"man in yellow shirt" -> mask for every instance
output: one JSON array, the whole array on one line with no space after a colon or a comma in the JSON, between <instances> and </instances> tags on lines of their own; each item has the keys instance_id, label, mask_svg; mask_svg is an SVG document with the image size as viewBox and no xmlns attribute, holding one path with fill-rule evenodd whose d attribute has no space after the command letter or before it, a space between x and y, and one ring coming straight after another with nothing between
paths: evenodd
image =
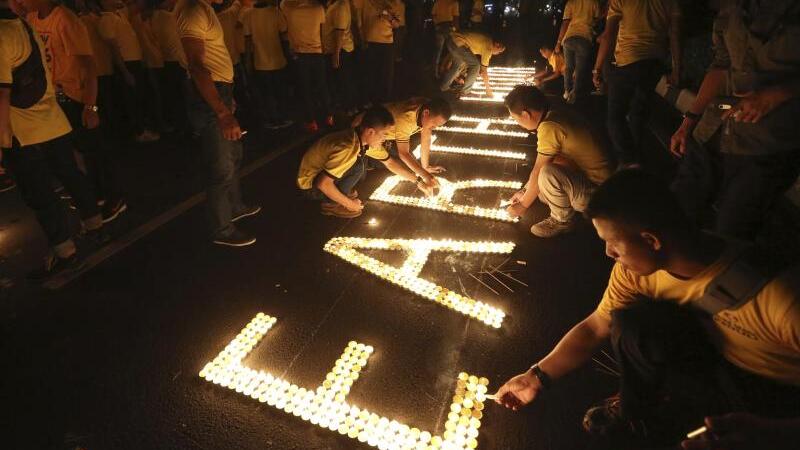
<instances>
[{"instance_id":1,"label":"man in yellow shirt","mask_svg":"<svg viewBox=\"0 0 800 450\"><path fill-rule=\"evenodd\" d=\"M597 189L585 211L606 246L606 253L616 261L607 288L597 309L567 333L549 354L523 374L510 379L497 392L498 402L514 409L530 403L554 382L588 362L601 345L610 339L620 376L620 394L589 410L584 420L584 429L611 437L618 448L624 445L620 440L627 438L639 448L672 448L703 423L705 417L740 411L737 415L705 419L713 441L685 441L682 446L687 449L795 449L800 435L800 289L800 266L779 271L764 264L772 258L752 249L701 231L692 225L667 187L649 173L631 169L618 172Z\"/></svg>"},{"instance_id":2,"label":"man in yellow shirt","mask_svg":"<svg viewBox=\"0 0 800 450\"><path fill-rule=\"evenodd\" d=\"M677 87L679 80L681 56L680 33L680 9L676 0L610 0L606 24L593 71L594 85L600 88L602 68L612 52L615 60L606 81L608 85L607 125L618 163L622 165L641 163L640 144L655 88L664 71L663 62L669 50L672 61L672 70L669 77L670 84Z\"/></svg>"},{"instance_id":3,"label":"man in yellow shirt","mask_svg":"<svg viewBox=\"0 0 800 450\"><path fill-rule=\"evenodd\" d=\"M298 186L306 195L315 200L321 200L321 214L344 218L359 217L362 213L363 205L355 189L356 184L364 178L371 161L378 161L395 174L407 180L416 182L417 187L428 195L432 193L432 188L398 161L390 156L382 145L389 127L395 123L392 115L385 107L377 106L366 111L359 125L353 128L329 134L318 141L307 150L300 164L297 179Z\"/></svg>"},{"instance_id":4,"label":"man in yellow shirt","mask_svg":"<svg viewBox=\"0 0 800 450\"><path fill-rule=\"evenodd\" d=\"M354 52L355 48L353 36L353 28L351 7L350 0L329 0L326 11L325 22L322 27L323 47L324 52L329 58L331 97L336 103L340 110L350 113L354 113L357 106L357 95L356 90L358 83L355 78L354 63Z\"/></svg>"},{"instance_id":5,"label":"man in yellow shirt","mask_svg":"<svg viewBox=\"0 0 800 450\"><path fill-rule=\"evenodd\" d=\"M326 73L327 67L323 51L322 26L325 21L325 10L322 4L317 0L283 0L280 5L280 12L284 16L287 26L287 35L293 58L300 89L299 93L304 105L305 127L307 131L313 133L319 130L318 120L324 120L325 125L334 126L334 118L332 113Z\"/></svg>"},{"instance_id":6,"label":"man in yellow shirt","mask_svg":"<svg viewBox=\"0 0 800 450\"><path fill-rule=\"evenodd\" d=\"M540 47L540 53L548 63L547 70L536 73L533 77L533 84L549 94L560 91L562 86L558 81L564 74L565 62L563 54L555 52L553 48L549 45L544 45Z\"/></svg>"},{"instance_id":7,"label":"man in yellow shirt","mask_svg":"<svg viewBox=\"0 0 800 450\"><path fill-rule=\"evenodd\" d=\"M524 188L513 196L507 211L510 216L518 217L524 214L537 198L550 207L550 216L531 227L531 232L538 237L552 237L572 230L576 223L575 213L584 211L594 190L612 174L612 165L598 138L592 134L590 125L580 116L567 110L551 110L549 101L537 87L522 85L516 87L506 96L505 104L510 114L520 126L531 132L535 132L537 137L537 157L529 178Z\"/></svg>"},{"instance_id":8,"label":"man in yellow shirt","mask_svg":"<svg viewBox=\"0 0 800 450\"><path fill-rule=\"evenodd\" d=\"M431 15L435 30L434 53L433 68L435 77L439 78L439 67L443 50L447 39L452 31L458 31L459 19L459 4L458 0L435 0L432 7Z\"/></svg>"},{"instance_id":9,"label":"man in yellow shirt","mask_svg":"<svg viewBox=\"0 0 800 450\"><path fill-rule=\"evenodd\" d=\"M565 62L564 77L564 99L570 104L574 103L576 99L589 93L589 68L593 45L593 25L600 15L600 6L597 0L568 0L564 8L563 19L556 45L554 50L557 55L563 53Z\"/></svg>"},{"instance_id":10,"label":"man in yellow shirt","mask_svg":"<svg viewBox=\"0 0 800 450\"><path fill-rule=\"evenodd\" d=\"M4 153L5 162L14 176L25 203L35 211L37 219L47 237L51 250L46 258L43 269L33 274L36 278L51 276L64 271L79 269L81 265L75 244L70 235L69 221L60 198L52 189L54 174L77 203L90 239L97 240L102 236L102 219L88 181L78 168L73 155L73 148L68 137L71 130L68 120L58 105L46 61L45 47L32 29L10 9L7 0L0 0L0 105L0 151Z\"/></svg>"},{"instance_id":11,"label":"man in yellow shirt","mask_svg":"<svg viewBox=\"0 0 800 450\"><path fill-rule=\"evenodd\" d=\"M395 55L394 36L394 29L400 27L401 23L396 2L391 0L360 0L354 1L361 14L361 31L363 40L366 44L366 65L365 69L370 101L374 104L384 103L391 98L394 85L394 59Z\"/></svg>"},{"instance_id":12,"label":"man in yellow shirt","mask_svg":"<svg viewBox=\"0 0 800 450\"><path fill-rule=\"evenodd\" d=\"M64 6L48 0L23 0L23 4L28 12L27 19L31 26L42 38L58 102L70 122L73 132L74 145L85 157L88 172L95 185L95 194L104 201L103 210L104 221L110 222L128 207L122 196L117 182L115 158L110 154L111 150L103 141L100 126L98 100L97 67L94 60L92 47L87 29L75 13Z\"/></svg>"},{"instance_id":13,"label":"man in yellow shirt","mask_svg":"<svg viewBox=\"0 0 800 450\"><path fill-rule=\"evenodd\" d=\"M187 60L190 77L187 88L187 105L189 121L199 138L203 156L208 165L207 204L209 229L214 244L236 247L248 246L256 242L256 238L239 230L234 223L240 219L257 214L262 209L258 206L247 206L242 202L238 174L243 155L241 139L242 131L234 114L233 86L234 70L225 42L222 27L211 5L205 0L180 0L175 9L178 27L178 31Z\"/></svg>"},{"instance_id":14,"label":"man in yellow shirt","mask_svg":"<svg viewBox=\"0 0 800 450\"><path fill-rule=\"evenodd\" d=\"M440 87L441 91L451 90L453 82L466 66L467 74L464 84L459 93L468 93L478 75L481 75L485 88L485 92L488 97L493 97L493 93L487 70L492 56L505 52L505 44L483 33L471 32L453 33L447 38L447 47L450 53L453 63L449 70L442 78Z\"/></svg>"},{"instance_id":15,"label":"man in yellow shirt","mask_svg":"<svg viewBox=\"0 0 800 450\"><path fill-rule=\"evenodd\" d=\"M184 87L187 74L186 70L187 66L186 57L178 35L176 18L174 11L176 0L151 0L152 15L149 20L152 33L156 44L160 50L164 60L164 67L159 81L164 99L165 118L168 125L177 130L184 130L186 125L185 100L183 94Z\"/></svg>"}]
</instances>

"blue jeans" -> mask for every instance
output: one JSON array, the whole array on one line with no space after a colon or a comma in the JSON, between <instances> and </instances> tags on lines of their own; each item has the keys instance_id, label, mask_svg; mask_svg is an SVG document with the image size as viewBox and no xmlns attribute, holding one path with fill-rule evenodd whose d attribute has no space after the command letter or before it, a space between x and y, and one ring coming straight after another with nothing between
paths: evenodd
<instances>
[{"instance_id":1,"label":"blue jeans","mask_svg":"<svg viewBox=\"0 0 800 450\"><path fill-rule=\"evenodd\" d=\"M642 134L648 118L650 105L657 84L664 71L661 61L656 59L648 59L635 62L622 67L616 66L607 74L608 80L608 114L607 125L610 138L619 164L625 164L641 162L640 146Z\"/></svg>"},{"instance_id":2,"label":"blue jeans","mask_svg":"<svg viewBox=\"0 0 800 450\"><path fill-rule=\"evenodd\" d=\"M574 89L576 94L581 95L587 94L589 89L589 62L591 57L592 47L592 43L583 37L573 36L563 41L563 52L565 60L564 85L564 91L569 92Z\"/></svg>"},{"instance_id":3,"label":"blue jeans","mask_svg":"<svg viewBox=\"0 0 800 450\"><path fill-rule=\"evenodd\" d=\"M442 52L445 46L445 43L452 30L452 22L444 22L435 25L434 57L433 64L434 74L438 74L439 65L441 61Z\"/></svg>"},{"instance_id":4,"label":"blue jeans","mask_svg":"<svg viewBox=\"0 0 800 450\"><path fill-rule=\"evenodd\" d=\"M464 85L462 89L463 92L468 92L474 83L481 67L480 60L466 47L460 47L448 36L446 44L451 56L453 63L449 70L443 77L440 87L441 91L445 91L449 90L453 82L457 77L465 65L467 68L467 73Z\"/></svg>"},{"instance_id":5,"label":"blue jeans","mask_svg":"<svg viewBox=\"0 0 800 450\"><path fill-rule=\"evenodd\" d=\"M243 155L242 141L232 141L225 139L219 126L216 115L199 93L192 80L187 80L187 103L188 117L194 132L199 138L207 176L207 219L212 236L229 236L236 230L230 219L243 211L245 207L242 202L238 174ZM230 108L233 101L233 84L214 83L223 102Z\"/></svg>"},{"instance_id":6,"label":"blue jeans","mask_svg":"<svg viewBox=\"0 0 800 450\"><path fill-rule=\"evenodd\" d=\"M365 178L369 162L367 156L360 156L349 170L341 177L334 181L335 186L346 196L350 194L358 183ZM326 200L327 196L317 188L314 186L311 190L307 191L310 198L314 200Z\"/></svg>"}]
</instances>

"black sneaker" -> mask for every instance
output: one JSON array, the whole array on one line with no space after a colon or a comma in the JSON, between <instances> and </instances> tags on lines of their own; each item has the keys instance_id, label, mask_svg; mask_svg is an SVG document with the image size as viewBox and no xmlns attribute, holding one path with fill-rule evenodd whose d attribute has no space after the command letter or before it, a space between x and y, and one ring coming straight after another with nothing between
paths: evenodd
<instances>
[{"instance_id":1,"label":"black sneaker","mask_svg":"<svg viewBox=\"0 0 800 450\"><path fill-rule=\"evenodd\" d=\"M105 202L102 209L102 221L104 224L110 222L114 220L123 212L127 210L127 204L124 199L120 199L115 202Z\"/></svg>"},{"instance_id":2,"label":"black sneaker","mask_svg":"<svg viewBox=\"0 0 800 450\"><path fill-rule=\"evenodd\" d=\"M245 208L231 219L231 222L235 222L243 218L251 216L258 214L262 210L261 206L255 205L245 206Z\"/></svg>"},{"instance_id":3,"label":"black sneaker","mask_svg":"<svg viewBox=\"0 0 800 450\"><path fill-rule=\"evenodd\" d=\"M28 279L35 281L42 281L59 274L77 271L84 267L84 262L77 252L67 258L62 258L55 255L50 255L46 257L43 267L32 272L28 275Z\"/></svg>"},{"instance_id":4,"label":"black sneaker","mask_svg":"<svg viewBox=\"0 0 800 450\"><path fill-rule=\"evenodd\" d=\"M224 236L219 236L213 239L213 243L220 245L235 247L242 247L251 245L256 242L256 238L251 236L246 235L238 230L234 230L230 235Z\"/></svg>"}]
</instances>

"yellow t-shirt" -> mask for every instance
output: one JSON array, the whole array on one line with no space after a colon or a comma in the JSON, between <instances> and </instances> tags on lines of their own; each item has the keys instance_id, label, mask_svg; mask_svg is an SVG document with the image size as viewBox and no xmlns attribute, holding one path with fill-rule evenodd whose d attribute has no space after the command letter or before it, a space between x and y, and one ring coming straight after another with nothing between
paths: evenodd
<instances>
[{"instance_id":1,"label":"yellow t-shirt","mask_svg":"<svg viewBox=\"0 0 800 450\"><path fill-rule=\"evenodd\" d=\"M772 280L757 294L755 298L736 310L725 310L713 316L713 327L718 337L714 342L728 361L745 370L779 382L800 386L800 265L785 271ZM662 270L647 276L633 274L618 263L613 268L606 291L596 311L606 318L610 318L611 311L641 300L641 296L685 305L703 295L708 285L724 268L728 267L742 247L731 243L721 258L691 280L679 279Z\"/></svg>"},{"instance_id":2,"label":"yellow t-shirt","mask_svg":"<svg viewBox=\"0 0 800 450\"><path fill-rule=\"evenodd\" d=\"M138 12L129 16L129 21L135 32L138 38L143 57L143 61L146 67L151 68L163 68L164 64L164 59L160 48L156 43L152 30L149 18L145 21L140 13Z\"/></svg>"},{"instance_id":3,"label":"yellow t-shirt","mask_svg":"<svg viewBox=\"0 0 800 450\"><path fill-rule=\"evenodd\" d=\"M553 52L547 60L551 68L555 71L563 74L565 66L565 61L563 53L558 54Z\"/></svg>"},{"instance_id":4,"label":"yellow t-shirt","mask_svg":"<svg viewBox=\"0 0 800 450\"><path fill-rule=\"evenodd\" d=\"M467 47L472 53L480 57L481 65L488 68L492 55L493 40L485 34L477 32L466 31L462 32L455 32L450 35L456 45L463 47Z\"/></svg>"},{"instance_id":5,"label":"yellow t-shirt","mask_svg":"<svg viewBox=\"0 0 800 450\"><path fill-rule=\"evenodd\" d=\"M284 68L287 64L280 39L280 34L286 31L287 27L284 16L280 14L277 7L273 5L263 5L257 4L244 19L244 31L246 36L250 36L252 40L255 70L278 70Z\"/></svg>"},{"instance_id":6,"label":"yellow t-shirt","mask_svg":"<svg viewBox=\"0 0 800 450\"><path fill-rule=\"evenodd\" d=\"M598 185L608 179L612 173L612 165L599 140L591 133L589 124L580 116L567 110L549 111L538 127L537 132L537 153L547 156L559 156L569 159L586 175L589 180Z\"/></svg>"},{"instance_id":7,"label":"yellow t-shirt","mask_svg":"<svg viewBox=\"0 0 800 450\"><path fill-rule=\"evenodd\" d=\"M297 184L302 189L312 189L315 178L323 171L335 179L341 178L356 162L362 154L361 142L355 130L351 129L346 129L326 135L310 147L303 156L298 173ZM363 155L380 161L390 159L387 151L381 146L377 148L370 147Z\"/></svg>"},{"instance_id":8,"label":"yellow t-shirt","mask_svg":"<svg viewBox=\"0 0 800 450\"><path fill-rule=\"evenodd\" d=\"M234 74L232 62L225 43L222 27L212 7L203 0L180 0L175 9L178 27L178 35L181 39L186 38L198 39L204 42L205 57L203 62L206 69L210 72L213 81L227 83L233 83Z\"/></svg>"},{"instance_id":9,"label":"yellow t-shirt","mask_svg":"<svg viewBox=\"0 0 800 450\"><path fill-rule=\"evenodd\" d=\"M399 23L399 27L406 27L406 6L403 0L394 0L393 5L393 9L395 13Z\"/></svg>"},{"instance_id":10,"label":"yellow t-shirt","mask_svg":"<svg viewBox=\"0 0 800 450\"><path fill-rule=\"evenodd\" d=\"M596 19L600 16L600 7L597 0L568 0L564 10L563 18L570 20L563 39L565 40L571 37L576 36L592 41L593 37L592 28Z\"/></svg>"},{"instance_id":11,"label":"yellow t-shirt","mask_svg":"<svg viewBox=\"0 0 800 450\"><path fill-rule=\"evenodd\" d=\"M390 22L386 18L385 12L396 17L398 14L394 2L383 0L364 0L361 12L362 16L361 23L363 27L362 34L366 42L379 43L393 43L393 38L394 32Z\"/></svg>"},{"instance_id":12,"label":"yellow t-shirt","mask_svg":"<svg viewBox=\"0 0 800 450\"><path fill-rule=\"evenodd\" d=\"M97 28L100 17L98 14L88 13L80 16L80 18L86 28L91 45L94 58L96 71L98 76L108 76L114 73L113 61L110 49L107 42L102 39Z\"/></svg>"},{"instance_id":13,"label":"yellow t-shirt","mask_svg":"<svg viewBox=\"0 0 800 450\"><path fill-rule=\"evenodd\" d=\"M242 6L239 11L238 24L236 28L236 48L240 55L244 53L246 49L245 45L245 41L244 24L253 8L252 2L248 1L246 4L242 4Z\"/></svg>"},{"instance_id":14,"label":"yellow t-shirt","mask_svg":"<svg viewBox=\"0 0 800 450\"><path fill-rule=\"evenodd\" d=\"M151 29L156 42L166 62L178 62L182 67L187 68L186 58L178 33L176 17L174 12L160 9L155 9L150 19Z\"/></svg>"},{"instance_id":15,"label":"yellow t-shirt","mask_svg":"<svg viewBox=\"0 0 800 450\"><path fill-rule=\"evenodd\" d=\"M43 98L30 108L22 109L14 107L10 108L10 123L11 133L19 142L22 147L50 141L67 134L72 130L63 112L57 103L49 71L45 67L44 74L47 79L47 89ZM0 87L11 88L14 81L12 72L29 58L32 48L29 35L24 26L21 19L0 19L0 83ZM0 136L0 148L11 148L11 136ZM41 40L37 38L37 50L41 53L42 64L46 64L44 46Z\"/></svg>"},{"instance_id":16,"label":"yellow t-shirt","mask_svg":"<svg viewBox=\"0 0 800 450\"><path fill-rule=\"evenodd\" d=\"M86 28L76 14L64 6L56 6L46 18L40 19L37 13L27 14L27 21L39 35L44 44L46 63L51 73L52 81L57 90L63 91L69 97L77 101L83 100L85 80L81 79L78 57L92 55L92 48Z\"/></svg>"},{"instance_id":17,"label":"yellow t-shirt","mask_svg":"<svg viewBox=\"0 0 800 450\"><path fill-rule=\"evenodd\" d=\"M431 14L434 24L438 24L442 23L451 22L460 15L458 0L435 0L435 1L432 7Z\"/></svg>"},{"instance_id":18,"label":"yellow t-shirt","mask_svg":"<svg viewBox=\"0 0 800 450\"><path fill-rule=\"evenodd\" d=\"M222 27L223 31L225 44L231 59L232 64L238 64L241 58L241 50L237 40L237 28L241 26L239 20L241 5L237 0L230 4L228 8L217 13L218 20Z\"/></svg>"},{"instance_id":19,"label":"yellow t-shirt","mask_svg":"<svg viewBox=\"0 0 800 450\"><path fill-rule=\"evenodd\" d=\"M470 21L473 23L482 23L483 19L484 9L484 0L474 0L471 12Z\"/></svg>"},{"instance_id":20,"label":"yellow t-shirt","mask_svg":"<svg viewBox=\"0 0 800 450\"><path fill-rule=\"evenodd\" d=\"M335 31L339 30L343 31L343 44L342 49L351 53L354 49L354 43L351 29L352 19L350 7L348 0L336 0L333 4L329 5L326 11L325 22L322 27L323 45L325 53L332 53L335 45Z\"/></svg>"},{"instance_id":21,"label":"yellow t-shirt","mask_svg":"<svg viewBox=\"0 0 800 450\"><path fill-rule=\"evenodd\" d=\"M676 0L611 0L608 9L608 18L621 17L618 36L614 55L617 66L625 66L644 59L660 59L665 57L668 47L668 40L669 26L671 22L680 18L681 13Z\"/></svg>"},{"instance_id":22,"label":"yellow t-shirt","mask_svg":"<svg viewBox=\"0 0 800 450\"><path fill-rule=\"evenodd\" d=\"M122 9L114 12L102 12L98 24L98 29L100 36L112 46L117 48L124 61L141 61L143 57L141 48L137 36L126 15Z\"/></svg>"},{"instance_id":23,"label":"yellow t-shirt","mask_svg":"<svg viewBox=\"0 0 800 450\"><path fill-rule=\"evenodd\" d=\"M422 129L418 123L418 112L421 106L425 103L427 99L420 97L415 97L407 100L390 103L383 105L392 113L395 124L387 129L386 136L387 141L394 140L397 142L409 142L412 135L418 133Z\"/></svg>"},{"instance_id":24,"label":"yellow t-shirt","mask_svg":"<svg viewBox=\"0 0 800 450\"><path fill-rule=\"evenodd\" d=\"M318 3L313 0L283 0L281 3L280 11L284 18L288 32L289 46L294 53L322 53L322 24L325 23L325 9Z\"/></svg>"}]
</instances>

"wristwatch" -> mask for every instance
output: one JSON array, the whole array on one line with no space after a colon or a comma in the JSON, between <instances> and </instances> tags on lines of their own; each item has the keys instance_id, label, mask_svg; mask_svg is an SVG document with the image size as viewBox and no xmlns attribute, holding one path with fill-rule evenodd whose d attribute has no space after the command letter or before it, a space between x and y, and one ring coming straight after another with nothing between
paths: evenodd
<instances>
[{"instance_id":1,"label":"wristwatch","mask_svg":"<svg viewBox=\"0 0 800 450\"><path fill-rule=\"evenodd\" d=\"M98 106L96 105L85 105L84 108L85 110L97 113L99 110Z\"/></svg>"},{"instance_id":2,"label":"wristwatch","mask_svg":"<svg viewBox=\"0 0 800 450\"><path fill-rule=\"evenodd\" d=\"M540 382L543 390L547 389L551 386L552 382L550 377L540 368L538 364L534 364L530 369L534 376L536 376Z\"/></svg>"}]
</instances>

